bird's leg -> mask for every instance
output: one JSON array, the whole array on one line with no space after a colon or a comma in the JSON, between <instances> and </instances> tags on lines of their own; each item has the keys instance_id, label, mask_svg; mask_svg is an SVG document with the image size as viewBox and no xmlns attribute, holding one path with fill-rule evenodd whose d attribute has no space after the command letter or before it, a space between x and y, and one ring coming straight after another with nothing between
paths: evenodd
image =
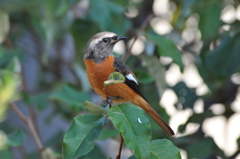
<instances>
[{"instance_id":1,"label":"bird's leg","mask_svg":"<svg viewBox=\"0 0 240 159\"><path fill-rule=\"evenodd\" d=\"M111 108L112 104L112 101L116 99L123 98L121 96L111 97L112 96L107 96L106 100L107 104L109 104Z\"/></svg>"}]
</instances>

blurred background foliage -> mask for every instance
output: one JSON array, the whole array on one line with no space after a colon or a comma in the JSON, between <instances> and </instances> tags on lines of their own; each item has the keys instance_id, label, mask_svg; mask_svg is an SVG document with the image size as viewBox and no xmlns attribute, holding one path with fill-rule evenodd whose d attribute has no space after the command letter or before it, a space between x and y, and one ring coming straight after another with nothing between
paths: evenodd
<instances>
[{"instance_id":1,"label":"blurred background foliage","mask_svg":"<svg viewBox=\"0 0 240 159\"><path fill-rule=\"evenodd\" d=\"M48 158L61 158L62 139L74 116L86 113L83 103L87 100L99 104L103 101L92 90L89 85L82 60L85 45L92 35L105 30L114 32L120 35L129 37L128 41L118 44L114 50L136 74L142 89L150 103L173 128L177 134L175 138L168 138L181 150L182 158L202 158L206 159L223 158L239 158L240 117L239 113L240 97L239 93L240 77L240 1L234 0L113 0L0 0L0 131L0 158L38 158L39 154L28 128L10 108L9 104L14 102L23 114L31 117L47 154ZM93 151L88 158L106 158L117 153L109 148L114 144L118 146L115 141L117 133L106 129ZM166 134L152 121L153 138L166 138ZM131 154L122 157L128 158ZM124 151L124 155L130 153Z\"/></svg>"}]
</instances>

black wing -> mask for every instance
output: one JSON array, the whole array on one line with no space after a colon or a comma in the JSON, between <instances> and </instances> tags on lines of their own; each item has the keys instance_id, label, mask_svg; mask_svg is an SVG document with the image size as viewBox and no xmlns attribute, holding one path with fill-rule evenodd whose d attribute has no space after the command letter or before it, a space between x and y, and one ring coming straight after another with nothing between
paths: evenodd
<instances>
[{"instance_id":1,"label":"black wing","mask_svg":"<svg viewBox=\"0 0 240 159\"><path fill-rule=\"evenodd\" d=\"M147 100L144 96L138 84L139 83L137 83L133 80L129 80L126 76L130 74L134 75L133 74L132 72L124 63L123 65L122 61L115 57L114 66L116 72L118 72L122 73L125 77L125 82L123 82L127 85L138 94L144 99L147 101Z\"/></svg>"}]
</instances>

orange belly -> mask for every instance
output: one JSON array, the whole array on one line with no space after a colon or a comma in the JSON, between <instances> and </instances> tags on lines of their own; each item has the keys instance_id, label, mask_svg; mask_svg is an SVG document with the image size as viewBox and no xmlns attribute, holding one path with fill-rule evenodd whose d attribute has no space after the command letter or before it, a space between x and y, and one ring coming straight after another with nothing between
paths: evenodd
<instances>
[{"instance_id":1,"label":"orange belly","mask_svg":"<svg viewBox=\"0 0 240 159\"><path fill-rule=\"evenodd\" d=\"M134 91L125 84L123 83L117 84L113 84L106 87L104 87L104 81L108 80L109 75L113 72L115 71L114 68L113 63L114 65L114 56L108 56L108 58L104 61L102 63L98 64L91 60L86 60L85 58L84 62L86 66L87 76L88 74L88 79L90 84L97 94L99 94L102 98L106 99L106 97L119 97L117 96L123 97L112 101L115 103L120 103L129 101L130 103L137 95Z\"/></svg>"}]
</instances>

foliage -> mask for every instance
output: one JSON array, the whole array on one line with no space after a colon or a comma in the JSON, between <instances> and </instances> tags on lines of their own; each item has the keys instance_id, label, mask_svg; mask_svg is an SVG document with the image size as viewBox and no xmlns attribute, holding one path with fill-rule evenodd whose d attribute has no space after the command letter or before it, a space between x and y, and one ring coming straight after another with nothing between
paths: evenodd
<instances>
[{"instance_id":1,"label":"foliage","mask_svg":"<svg viewBox=\"0 0 240 159\"><path fill-rule=\"evenodd\" d=\"M179 148L186 153L187 158L234 158L238 155L239 151L228 153L203 128L206 120L221 116L227 121L239 113L233 105L239 98L240 42L239 1L207 0L187 0L183 1L171 0L167 1L167 12L157 6L158 2L151 0L136 1L118 0L113 1L107 0L53 0L49 1L31 0L0 0L0 138L0 158L8 159L17 157L26 158L43 158L39 153L46 153L49 158L66 158L101 158L105 159L109 157L96 141L110 139L117 140L120 132L125 140L125 146L134 153L130 158L181 158ZM160 128L139 108L128 104L116 105L110 108L106 106L100 106L101 100L90 88L82 59L87 40L96 33L107 30L129 38L123 45L127 51L125 55L119 55L131 69L135 73L144 94L152 106L167 122L174 117L174 113L159 106L159 100L163 100L166 90L171 90L177 99L172 108L175 112L190 111L190 116L174 130L185 135L164 139L166 136ZM29 127L29 123L23 125L16 114L16 110L9 108L14 102L17 106L18 110L32 120L38 135L45 149L41 152L33 143L32 131ZM201 84L192 86L187 82L185 72L192 66L196 68L195 72L201 78ZM129 56L134 50L128 42L133 41L137 36L144 46L142 54ZM120 83L125 79L120 74L110 76L107 84ZM181 76L180 80L173 79L175 83L166 78L173 67ZM213 104L221 104L224 109L219 115L212 110ZM231 7L235 13L233 18L224 19L224 15ZM199 100L202 101L203 110L198 113L194 107ZM188 126L194 123L199 126L191 133L186 133ZM165 21L169 26L169 31L163 32L160 28L164 26ZM205 92L199 93L203 85L207 88ZM166 57L171 60L164 61Z\"/></svg>"}]
</instances>

